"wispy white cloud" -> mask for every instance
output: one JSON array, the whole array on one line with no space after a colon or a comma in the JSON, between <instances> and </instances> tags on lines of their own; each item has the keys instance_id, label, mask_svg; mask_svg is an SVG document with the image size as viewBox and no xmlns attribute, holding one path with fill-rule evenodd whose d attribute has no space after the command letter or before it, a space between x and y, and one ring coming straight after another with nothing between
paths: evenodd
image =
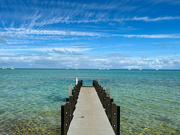
<instances>
[{"instance_id":1,"label":"wispy white cloud","mask_svg":"<svg viewBox=\"0 0 180 135\"><path fill-rule=\"evenodd\" d=\"M81 55L83 54L76 52L78 51L69 51L65 49L62 51L63 50L59 50L53 49L52 51L55 53L62 55L64 54L67 55ZM81 49L81 51L82 51L82 50Z\"/></svg>"},{"instance_id":2,"label":"wispy white cloud","mask_svg":"<svg viewBox=\"0 0 180 135\"><path fill-rule=\"evenodd\" d=\"M102 36L101 34L93 32L88 32L74 31L70 31L66 30L68 31L56 30L41 30L33 29L17 28L8 28L7 31L3 32L0 32L0 34L17 35L55 35L70 36L89 36L91 37Z\"/></svg>"},{"instance_id":3,"label":"wispy white cloud","mask_svg":"<svg viewBox=\"0 0 180 135\"><path fill-rule=\"evenodd\" d=\"M165 17L162 17L152 18L145 16L147 17L135 17L128 19L121 19L124 21L140 21L153 22L167 20L180 20L180 17L178 16L173 17L171 16L167 17L169 16Z\"/></svg>"},{"instance_id":4,"label":"wispy white cloud","mask_svg":"<svg viewBox=\"0 0 180 135\"><path fill-rule=\"evenodd\" d=\"M109 1L99 2L100 1L92 2L85 2L79 3L81 2L55 1L47 1L39 2L41 1L24 2L21 0L16 1L12 2L9 1L9 9L7 5L3 4L2 3L2 8L6 7L9 14L14 20L11 21L11 27L15 25L12 23L17 21L22 23L20 27L24 27L33 28L39 26L39 27L49 25L60 23L67 23L65 24L74 23L89 23L108 22L137 21L142 21L153 22L167 20L179 20L180 18L179 16L161 16L156 18L152 18L147 16L143 17L134 16L136 17L131 16L130 18L124 18L124 13L134 12L134 11L138 12L138 9L142 8L135 2L131 2L127 0L117 1L118 0L113 1ZM169 3L180 3L180 2L169 0L151 0L150 3L158 3L164 2ZM0 15L0 17L2 16L2 20L7 17ZM12 11L13 12L16 11L16 14L11 14ZM32 8L29 8L29 4L31 4ZM144 3L148 3L150 2L141 2ZM16 21L17 17L18 15L18 21L17 19ZM16 8L19 7L21 8Z\"/></svg>"},{"instance_id":5,"label":"wispy white cloud","mask_svg":"<svg viewBox=\"0 0 180 135\"><path fill-rule=\"evenodd\" d=\"M29 23L28 28L32 28L32 27L36 26L37 21L42 17L42 15L37 13L40 11L36 11L36 12L31 18L30 25ZM22 25L24 25L23 23ZM21 25L21 27L22 27L22 26Z\"/></svg>"},{"instance_id":6,"label":"wispy white cloud","mask_svg":"<svg viewBox=\"0 0 180 135\"><path fill-rule=\"evenodd\" d=\"M48 35L53 36L67 36L84 37L114 37L116 36L130 38L180 38L180 34L141 34L143 35L135 34L112 34L106 33L88 32L74 31L70 31L52 30L37 30L33 29L17 28L10 28L6 30L8 31L2 32L0 32L1 35L23 35L21 36L28 35L39 35L44 36ZM75 38L70 38L70 40L75 40ZM59 38L60 41L63 38Z\"/></svg>"},{"instance_id":7,"label":"wispy white cloud","mask_svg":"<svg viewBox=\"0 0 180 135\"><path fill-rule=\"evenodd\" d=\"M20 19L18 15L18 21L24 22L24 24L22 24L22 27L26 26L27 27L46 26L45 25L60 23L95 23L106 20L111 16L110 12L112 11L116 11L127 12L134 10L138 7L137 6L127 5L125 4L128 2L122 1L102 2L72 2L58 1L33 2L33 1L29 3L19 0L17 3L17 1L13 3L9 1L9 8L5 5L1 5L5 7L13 11L10 12L16 11L16 14L10 14L12 18L16 19L17 14L21 14L21 18ZM32 8L29 8L29 4L31 4ZM7 16L3 16L4 19ZM17 7L21 7L22 8L17 8ZM24 12L22 11L25 10ZM17 20L12 20L15 21Z\"/></svg>"},{"instance_id":8,"label":"wispy white cloud","mask_svg":"<svg viewBox=\"0 0 180 135\"><path fill-rule=\"evenodd\" d=\"M156 69L157 68L162 69L160 68L173 69L179 69L180 64L180 60L179 59L161 58L156 58L154 59L150 58L146 59L138 58L113 58L97 57L93 56L73 55L68 55L64 56L60 55L52 55L46 54L40 55L42 54L38 55L26 55L18 56L20 55L8 56L8 55L0 57L0 65L4 65L4 66L8 67L13 65L16 68L24 67L29 68L33 67L42 68L96 68L94 69L103 68L109 68L113 69L113 68L117 69L124 68L147 68L151 69L152 68Z\"/></svg>"},{"instance_id":9,"label":"wispy white cloud","mask_svg":"<svg viewBox=\"0 0 180 135\"><path fill-rule=\"evenodd\" d=\"M35 23L33 20L33 23L32 21L30 26L43 26L52 24L63 23L68 24L79 23L77 24L83 23L87 24L88 23L97 23L104 22L108 23L113 24L112 22L124 23L122 22L125 21L141 21L150 22L165 21L176 20L180 20L180 16L169 16L163 17L151 18L147 16L143 17L137 17L137 16L130 18L117 18L111 19L107 17L109 16L103 17L103 16L95 18L91 18L87 17L83 18L79 18L78 20L74 18L67 17L63 17L59 16L61 17L55 17L40 21Z\"/></svg>"},{"instance_id":10,"label":"wispy white cloud","mask_svg":"<svg viewBox=\"0 0 180 135\"><path fill-rule=\"evenodd\" d=\"M156 39L160 38L158 39L163 38L178 38L179 40L180 36L179 34L161 34L147 35L140 35L136 34L138 35L134 34L123 34L125 35L118 34L120 35L116 34L118 35L111 35L113 36L117 36L131 38L158 38Z\"/></svg>"},{"instance_id":11,"label":"wispy white cloud","mask_svg":"<svg viewBox=\"0 0 180 135\"><path fill-rule=\"evenodd\" d=\"M156 4L160 3L163 3L176 5L176 4L180 5L180 1L176 0L150 0L147 2Z\"/></svg>"},{"instance_id":12,"label":"wispy white cloud","mask_svg":"<svg viewBox=\"0 0 180 135\"><path fill-rule=\"evenodd\" d=\"M74 47L75 48L71 47L60 47L54 48L50 47L52 48L48 47L50 48L45 47L39 48L31 47L33 48L14 48L8 49L10 48L6 49L8 48L4 49L0 49L1 52L11 52L24 51L28 52L29 50L29 52L33 51L40 52L57 52L55 53L59 52L63 52L67 51L72 52L82 52L89 51L93 48L84 48L86 47L82 48Z\"/></svg>"},{"instance_id":13,"label":"wispy white cloud","mask_svg":"<svg viewBox=\"0 0 180 135\"><path fill-rule=\"evenodd\" d=\"M174 63L179 63L179 60L167 59L156 59L146 58L141 59L132 57L127 57L130 55L123 53L123 49L133 50L133 47L122 46L126 41L121 38L140 38L165 39L165 43L169 38L178 40L180 36L174 26L172 31L164 29L165 30L157 32L163 34L155 34L156 30L151 29L152 34L145 34L150 28L145 26L149 26L152 24L157 27L160 21L163 25L165 23L162 22L178 24L180 17L173 9L172 4L179 3L178 1L167 0L131 1L127 0L99 1L70 2L66 1L46 0L40 1L34 0L30 2L22 0L6 0L8 4L3 1L0 5L1 12L0 16L1 20L0 25L0 54L1 52L0 62L8 63L15 62L18 67L18 65L33 67L45 67L51 63L57 67L68 67L75 66L85 68L85 67L96 68L132 68L134 67L139 68L148 67L161 68L170 65L169 68L178 66ZM151 12L153 10L154 12L158 10L156 4L163 3L163 8L170 4L172 11L168 13L168 11L161 11L156 15ZM141 33L135 29L131 29L127 25L132 25L136 27L142 24ZM142 47L137 43L132 42L133 46ZM115 50L114 42L118 43L117 50ZM148 53L154 52L150 48L147 48ZM109 55L104 55L104 51L108 51ZM98 38L102 38L102 40L88 40L91 39L96 39ZM78 42L85 42L80 47ZM72 43L77 43L77 47L70 44ZM97 55L98 53L99 57L93 57L93 55ZM89 47L91 44L95 49ZM147 40L147 44L152 41ZM159 57L156 53L154 57ZM128 30L134 30L133 33ZM125 29L126 25L129 29ZM37 55L29 55L35 53ZM100 45L95 46L96 43ZM142 54L139 51L138 54Z\"/></svg>"}]
</instances>

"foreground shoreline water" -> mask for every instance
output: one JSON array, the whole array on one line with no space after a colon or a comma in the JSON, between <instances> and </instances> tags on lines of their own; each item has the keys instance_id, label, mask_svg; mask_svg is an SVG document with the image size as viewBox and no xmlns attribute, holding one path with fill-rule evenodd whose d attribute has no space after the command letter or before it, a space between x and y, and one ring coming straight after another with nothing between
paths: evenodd
<instances>
[{"instance_id":1,"label":"foreground shoreline water","mask_svg":"<svg viewBox=\"0 0 180 135\"><path fill-rule=\"evenodd\" d=\"M180 88L180 70L140 70L119 70L115 69L111 70L87 70L85 69L81 70L45 69L16 69L12 70L8 69L4 70L0 69L0 123L0 134L13 134L15 131L18 134L35 134L39 133L44 134L53 134L60 133L60 107L64 102L68 94L68 84L75 84L75 78L83 79L85 83L84 85L91 85L92 80L95 79L101 78L102 85L106 90L106 84L110 85L112 90L111 94L113 99L121 106L121 134L180 134L179 125L179 117L178 113L180 109L179 107L180 101L179 102L180 94L179 90Z\"/></svg>"}]
</instances>

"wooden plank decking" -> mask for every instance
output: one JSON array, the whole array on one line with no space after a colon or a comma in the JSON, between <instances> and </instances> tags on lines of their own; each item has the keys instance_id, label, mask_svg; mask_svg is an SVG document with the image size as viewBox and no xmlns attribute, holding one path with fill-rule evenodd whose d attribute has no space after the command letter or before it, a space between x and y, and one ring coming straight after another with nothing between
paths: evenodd
<instances>
[{"instance_id":1,"label":"wooden plank decking","mask_svg":"<svg viewBox=\"0 0 180 135\"><path fill-rule=\"evenodd\" d=\"M69 127L68 132L67 134L70 135L115 135L115 134L111 125L105 112L100 100L94 87L89 87L85 86L87 87L81 87L78 100L77 101L76 108L73 114L74 116Z\"/></svg>"}]
</instances>

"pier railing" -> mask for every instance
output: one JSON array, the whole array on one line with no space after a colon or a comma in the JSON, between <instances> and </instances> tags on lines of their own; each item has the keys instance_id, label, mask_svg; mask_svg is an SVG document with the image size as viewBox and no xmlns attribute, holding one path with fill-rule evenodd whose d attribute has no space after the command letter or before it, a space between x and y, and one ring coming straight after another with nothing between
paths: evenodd
<instances>
[{"instance_id":1,"label":"pier railing","mask_svg":"<svg viewBox=\"0 0 180 135\"><path fill-rule=\"evenodd\" d=\"M101 86L97 81L93 80L93 86L94 86L96 90L98 95L103 107L104 108L108 118L114 131L116 135L119 135L120 133L120 106L118 106L112 101L114 100L110 98L110 88L106 93L104 89L103 91L103 87L101 87ZM100 82L99 79L98 81Z\"/></svg>"},{"instance_id":2,"label":"pier railing","mask_svg":"<svg viewBox=\"0 0 180 135\"><path fill-rule=\"evenodd\" d=\"M72 93L68 96L70 97L66 99L66 101L65 105L62 105L61 108L61 135L67 135L68 129L71 121L73 117L73 113L75 109L75 104L76 106L77 101L81 86L82 86L82 82L84 81L81 80L79 81L78 82L76 86L75 84L74 90L73 88Z\"/></svg>"}]
</instances>

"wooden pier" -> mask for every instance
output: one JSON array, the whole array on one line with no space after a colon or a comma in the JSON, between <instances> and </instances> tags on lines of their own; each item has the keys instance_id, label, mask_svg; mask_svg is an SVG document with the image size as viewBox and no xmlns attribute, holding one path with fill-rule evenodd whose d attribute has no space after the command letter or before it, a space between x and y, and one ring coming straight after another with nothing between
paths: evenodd
<instances>
[{"instance_id":1,"label":"wooden pier","mask_svg":"<svg viewBox=\"0 0 180 135\"><path fill-rule=\"evenodd\" d=\"M113 99L110 99L110 94L109 90L107 90L107 94L103 89L98 83L97 81L93 81L93 86L82 86L82 81L83 80L79 81L70 94L69 98L67 100L66 104L63 106L61 106L61 135L119 135L120 133L120 107L113 103Z\"/></svg>"}]
</instances>

